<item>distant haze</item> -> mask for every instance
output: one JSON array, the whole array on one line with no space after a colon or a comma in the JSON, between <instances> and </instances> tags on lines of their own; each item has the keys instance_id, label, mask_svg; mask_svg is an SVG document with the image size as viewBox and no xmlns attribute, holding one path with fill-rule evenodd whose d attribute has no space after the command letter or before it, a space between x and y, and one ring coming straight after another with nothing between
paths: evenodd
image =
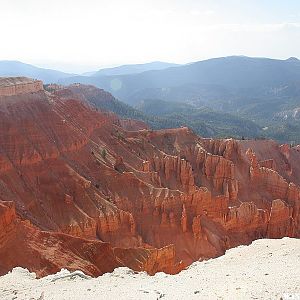
<instances>
[{"instance_id":1,"label":"distant haze","mask_svg":"<svg viewBox=\"0 0 300 300\"><path fill-rule=\"evenodd\" d=\"M243 55L286 59L291 56L300 57L300 0L253 0L249 1L231 0L142 0L29 0L1 0L0 19L1 37L0 60L15 60L68 72L77 72L96 71L101 67L108 67L125 64L142 63L153 61L165 61L179 64L214 57L233 55Z\"/></svg>"}]
</instances>

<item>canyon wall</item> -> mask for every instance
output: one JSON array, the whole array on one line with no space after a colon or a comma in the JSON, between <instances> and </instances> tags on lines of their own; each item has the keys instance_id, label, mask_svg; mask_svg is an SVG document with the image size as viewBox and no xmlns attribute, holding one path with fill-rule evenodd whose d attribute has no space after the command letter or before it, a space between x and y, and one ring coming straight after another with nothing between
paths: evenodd
<instances>
[{"instance_id":1,"label":"canyon wall","mask_svg":"<svg viewBox=\"0 0 300 300\"><path fill-rule=\"evenodd\" d=\"M33 263L30 270L39 271L41 276L52 272L66 264L70 268L82 269L89 274L97 275L118 265L124 265L153 274L158 271L175 273L195 261L222 255L227 249L242 244L248 244L259 238L300 237L300 153L296 147L281 146L272 141L239 141L231 139L203 139L187 128L152 131L132 121L129 132L123 127L124 123L111 113L98 111L88 106L81 91L86 88L88 93L95 93L95 88L78 85L70 89L61 86L54 91L8 97L4 103L0 103L0 230L0 243L6 254L14 251L14 244L20 242L16 235L9 234L16 225L23 235L29 237L21 243L24 249L39 248L37 261ZM10 257L0 269L1 273L20 263L30 267L31 262L29 250L21 256L22 260ZM56 256L50 260L47 251L63 252L66 247L68 253L61 258ZM107 93L100 90L95 96L108 98ZM108 267L105 261L106 255L111 262ZM73 262L71 266L67 263L71 256ZM34 236L33 243L29 236Z\"/></svg>"},{"instance_id":2,"label":"canyon wall","mask_svg":"<svg viewBox=\"0 0 300 300\"><path fill-rule=\"evenodd\" d=\"M2 78L0 76L0 96L13 96L23 94L38 92L43 90L43 82L39 80L34 80L24 77Z\"/></svg>"}]
</instances>

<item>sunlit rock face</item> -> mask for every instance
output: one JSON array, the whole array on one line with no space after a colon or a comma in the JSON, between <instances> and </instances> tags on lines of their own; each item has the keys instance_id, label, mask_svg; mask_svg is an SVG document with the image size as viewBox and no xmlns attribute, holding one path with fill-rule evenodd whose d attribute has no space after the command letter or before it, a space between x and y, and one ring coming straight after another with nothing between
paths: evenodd
<instances>
[{"instance_id":1,"label":"sunlit rock face","mask_svg":"<svg viewBox=\"0 0 300 300\"><path fill-rule=\"evenodd\" d=\"M0 96L11 96L25 94L37 92L43 90L43 82L39 80L34 80L29 78L23 77L0 77Z\"/></svg>"},{"instance_id":2,"label":"sunlit rock face","mask_svg":"<svg viewBox=\"0 0 300 300\"><path fill-rule=\"evenodd\" d=\"M222 255L226 249L261 238L299 237L300 227L300 153L297 148L277 145L274 141L247 141L202 139L187 128L183 128L154 131L148 129L143 122L124 122L112 113L97 111L86 104L83 91L95 92L90 86L79 86L75 89L59 87L47 92L42 89L19 94L0 96L0 257L6 257L0 268L0 273L4 273L16 266L22 266L36 272L41 276L55 272L61 268L80 269L91 275L98 275L112 270L118 266L127 266L137 270L145 270L152 274L161 271L175 273L194 261ZM110 97L103 90L97 97Z\"/></svg>"}]
</instances>

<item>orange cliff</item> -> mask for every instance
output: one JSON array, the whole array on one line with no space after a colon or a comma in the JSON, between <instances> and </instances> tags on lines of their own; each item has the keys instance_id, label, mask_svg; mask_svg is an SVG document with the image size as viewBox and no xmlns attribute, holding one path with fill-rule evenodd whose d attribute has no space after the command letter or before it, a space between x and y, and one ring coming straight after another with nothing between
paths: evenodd
<instances>
[{"instance_id":1,"label":"orange cliff","mask_svg":"<svg viewBox=\"0 0 300 300\"><path fill-rule=\"evenodd\" d=\"M1 262L0 275L5 274L9 270L16 266L21 266L35 272L38 277L57 272L63 268L75 271L79 269L92 276L98 276L107 272L112 272L116 267L127 266L137 271L144 270L151 274L161 271L166 271L170 273L175 273L183 268L179 264L175 264L174 257L174 247L162 249L122 248L114 248L108 243L103 242L99 240L90 240L76 237L56 232L42 231L31 224L27 221L23 221L17 218L13 203L0 203L0 252Z\"/></svg>"},{"instance_id":2,"label":"orange cliff","mask_svg":"<svg viewBox=\"0 0 300 300\"><path fill-rule=\"evenodd\" d=\"M39 80L34 80L24 77L0 77L0 96L11 96L37 92L43 90L43 82Z\"/></svg>"},{"instance_id":3,"label":"orange cliff","mask_svg":"<svg viewBox=\"0 0 300 300\"><path fill-rule=\"evenodd\" d=\"M51 93L41 90L8 96L0 96L0 200L0 257L6 257L0 267L0 272L4 273L18 265L26 267L42 276L56 271L60 268L79 269L91 275L99 275L121 265L129 266L135 270L145 270L152 274L159 271L175 273L194 261L222 255L226 249L264 237L278 238L284 236L299 237L300 233L300 153L297 147L293 148L278 145L272 141L247 141L202 139L187 128L154 131L146 129L144 124L124 122L111 113L97 111L89 106L83 92L96 92L89 86L79 85L70 89L62 87L55 88ZM109 97L106 92L100 90L96 97ZM32 251L36 254L33 259Z\"/></svg>"}]
</instances>

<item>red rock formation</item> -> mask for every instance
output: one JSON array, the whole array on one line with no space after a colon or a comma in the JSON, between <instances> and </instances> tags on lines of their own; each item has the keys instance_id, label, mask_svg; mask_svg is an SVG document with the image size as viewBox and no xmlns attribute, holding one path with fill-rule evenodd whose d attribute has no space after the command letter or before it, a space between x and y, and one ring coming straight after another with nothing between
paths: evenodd
<instances>
[{"instance_id":1,"label":"red rock formation","mask_svg":"<svg viewBox=\"0 0 300 300\"><path fill-rule=\"evenodd\" d=\"M43 90L43 82L38 80L33 80L25 77L21 77L7 78L3 77L5 78L0 78L0 96L11 96L30 93L38 92Z\"/></svg>"},{"instance_id":2,"label":"red rock formation","mask_svg":"<svg viewBox=\"0 0 300 300\"><path fill-rule=\"evenodd\" d=\"M121 127L125 129L125 130L132 131L136 131L145 129L145 130L149 129L149 126L145 123L143 121L137 120L125 119L121 119L120 122Z\"/></svg>"},{"instance_id":3,"label":"red rock formation","mask_svg":"<svg viewBox=\"0 0 300 300\"><path fill-rule=\"evenodd\" d=\"M14 204L13 202L4 202L0 201L0 244L1 244L5 243L3 242L6 238L7 234L9 234L14 228L15 227L16 215Z\"/></svg>"},{"instance_id":4,"label":"red rock formation","mask_svg":"<svg viewBox=\"0 0 300 300\"><path fill-rule=\"evenodd\" d=\"M184 267L180 264L175 262L175 251L174 247L166 247L162 249L126 248L113 248L110 244L102 242L98 240L90 240L73 237L74 236L58 233L41 231L37 228L33 226L27 221L21 221L17 217L13 203L9 202L0 202L0 255L1 259L0 272L0 276L17 266L21 266L37 273L38 277L57 272L62 268L66 268L74 271L79 269L89 275L98 276L104 273L113 271L115 267L127 266L136 271L146 271L153 275L159 271L164 271L173 274L179 272Z\"/></svg>"},{"instance_id":5,"label":"red rock formation","mask_svg":"<svg viewBox=\"0 0 300 300\"><path fill-rule=\"evenodd\" d=\"M293 237L295 233L294 230L295 230L295 226L294 222L295 222L292 216L292 208L287 205L286 203L279 199L277 199L272 201L272 205L269 219L268 226L267 237L272 238L278 238L282 237L289 236Z\"/></svg>"},{"instance_id":6,"label":"red rock formation","mask_svg":"<svg viewBox=\"0 0 300 300\"><path fill-rule=\"evenodd\" d=\"M159 270L171 274L175 274L181 271L184 267L182 262L175 264L175 246L167 246L161 249L147 249L143 248L129 249L125 249L115 248L114 253L118 259L120 259L124 265L129 266L136 271L146 271L148 274L153 275Z\"/></svg>"},{"instance_id":7,"label":"red rock formation","mask_svg":"<svg viewBox=\"0 0 300 300\"><path fill-rule=\"evenodd\" d=\"M276 170L276 165L274 160L272 159L268 159L266 160L260 161L259 164L262 168L263 167L271 169Z\"/></svg>"},{"instance_id":8,"label":"red rock formation","mask_svg":"<svg viewBox=\"0 0 300 300\"><path fill-rule=\"evenodd\" d=\"M0 257L8 257L0 267L2 273L17 265L24 266L43 275L56 271L60 268L80 269L89 274L97 275L123 264L137 270L145 270L152 274L162 270L173 274L195 260L213 257L223 254L225 250L236 245L249 243L257 238L291 236L300 237L300 153L296 148L282 147L271 141L246 141L201 139L187 128L155 130L126 131L119 120L114 114L93 110L81 100L82 88L94 93L95 88L77 85L71 89L58 87L52 93L41 91L1 98L0 105L0 201ZM100 90L99 95L110 96L105 92ZM58 255L50 256L54 251ZM77 96L76 89L81 90Z\"/></svg>"},{"instance_id":9,"label":"red rock formation","mask_svg":"<svg viewBox=\"0 0 300 300\"><path fill-rule=\"evenodd\" d=\"M123 173L126 169L126 167L123 161L123 160L122 156L117 156L116 159L116 161L114 165L114 169L121 173Z\"/></svg>"}]
</instances>

